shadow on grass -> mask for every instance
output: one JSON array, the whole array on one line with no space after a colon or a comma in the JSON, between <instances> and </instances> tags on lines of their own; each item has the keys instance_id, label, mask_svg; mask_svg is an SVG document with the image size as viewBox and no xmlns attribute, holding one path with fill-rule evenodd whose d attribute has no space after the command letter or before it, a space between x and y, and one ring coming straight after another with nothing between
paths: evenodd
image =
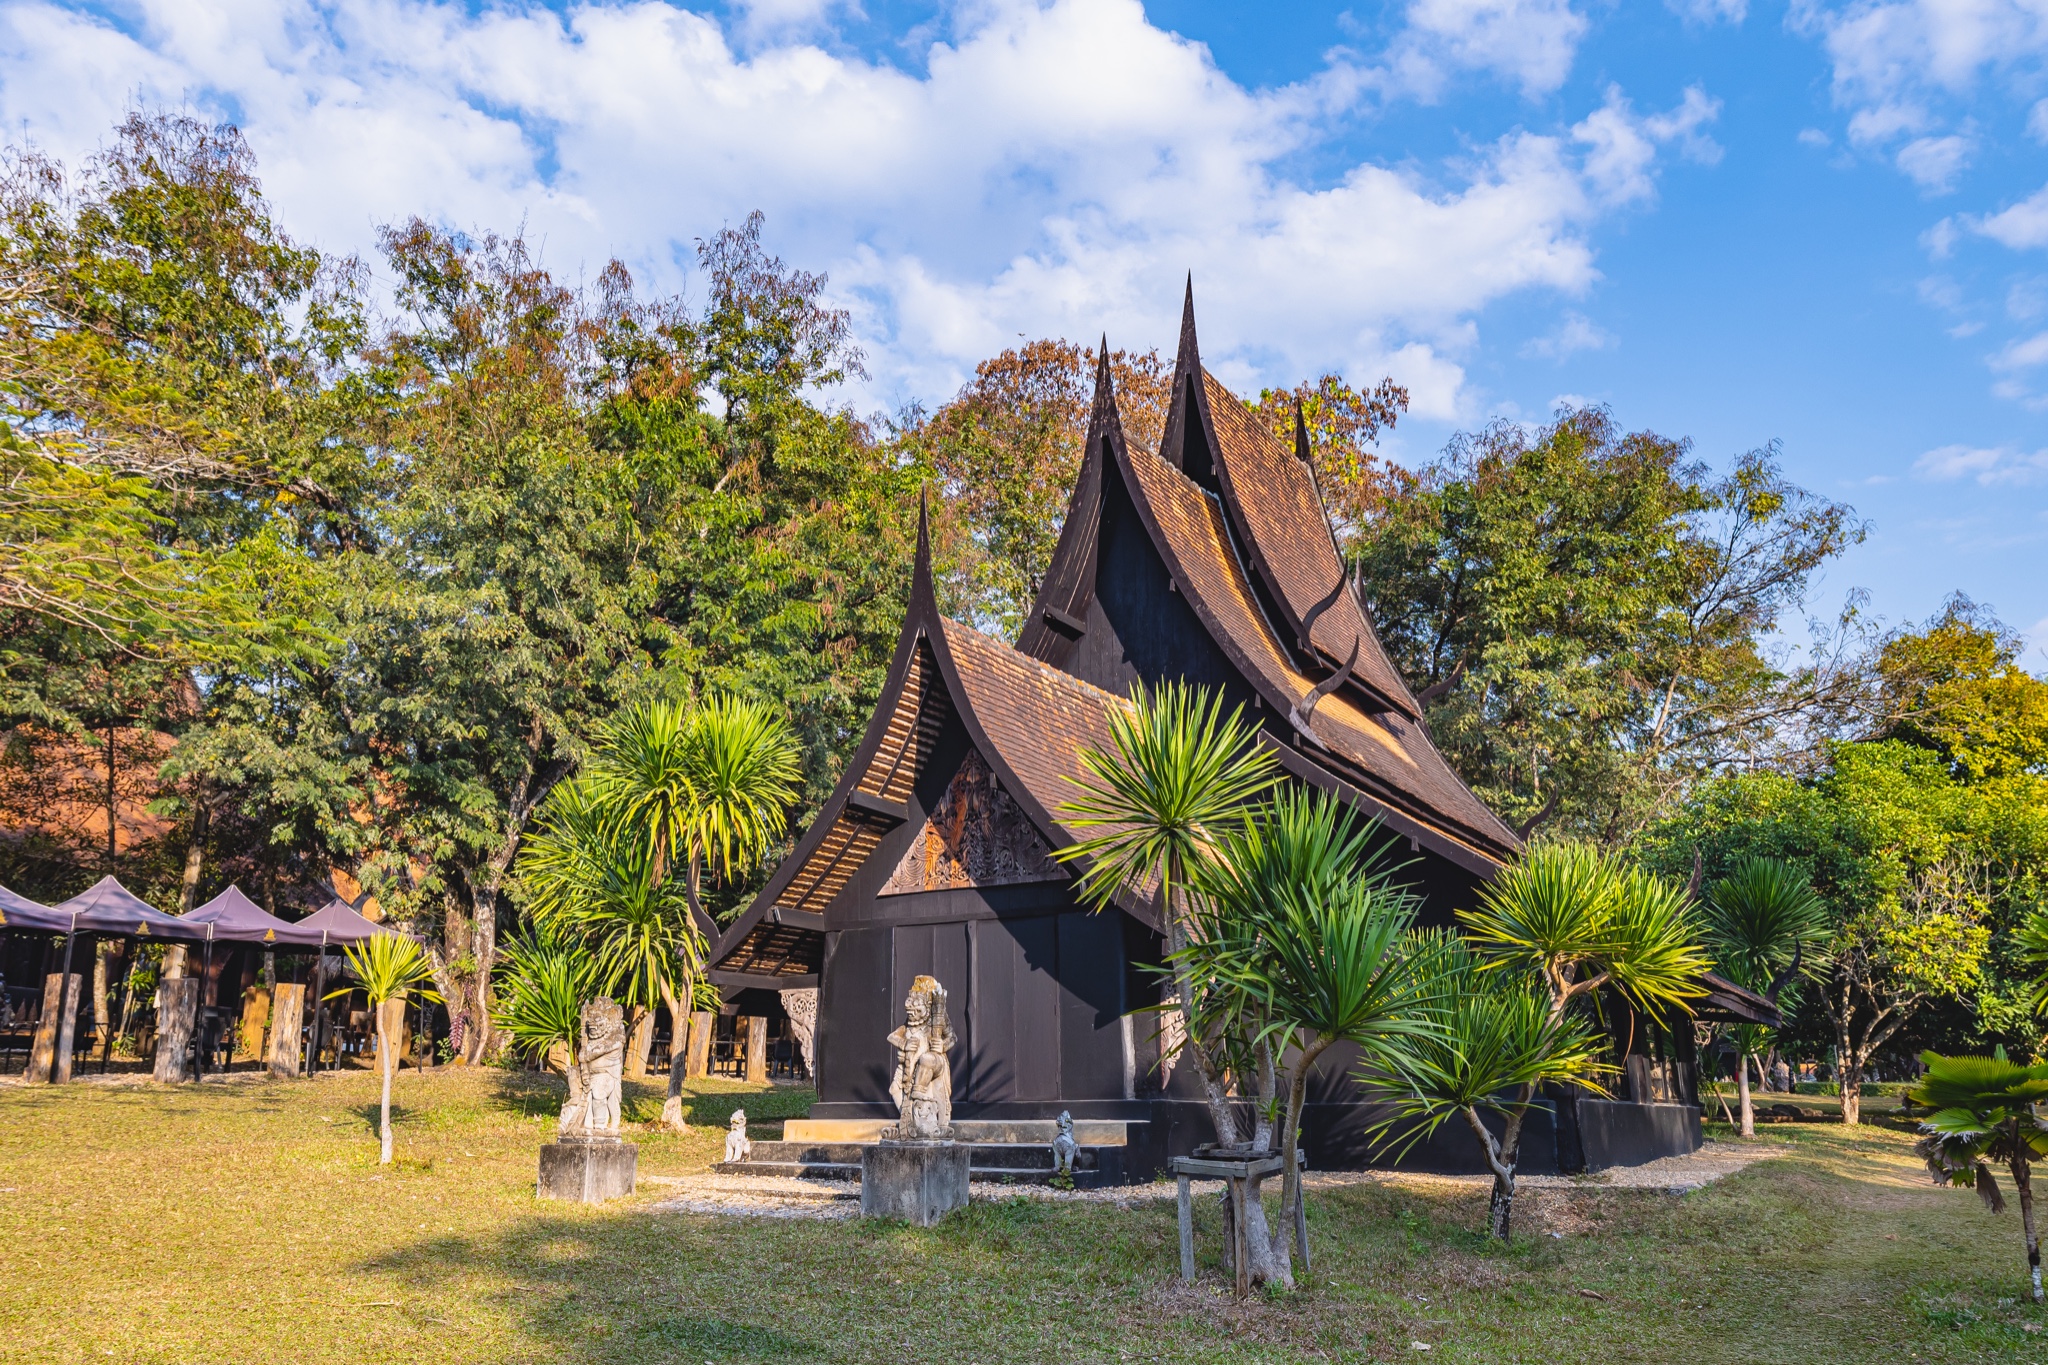
<instances>
[{"instance_id":1,"label":"shadow on grass","mask_svg":"<svg viewBox=\"0 0 2048 1365\"><path fill-rule=\"evenodd\" d=\"M684 1120L692 1126L726 1127L733 1110L744 1107L751 1122L770 1122L806 1116L816 1099L813 1089L775 1084L765 1087L719 1078L686 1081L683 1093ZM527 1119L557 1115L567 1095L566 1082L559 1074L506 1067L491 1070L491 1102L500 1109ZM647 1080L626 1079L623 1084L621 1118L628 1123L653 1124L659 1120L667 1095L667 1076L651 1074Z\"/></svg>"},{"instance_id":2,"label":"shadow on grass","mask_svg":"<svg viewBox=\"0 0 2048 1365\"><path fill-rule=\"evenodd\" d=\"M663 1221L636 1214L606 1218L581 1209L559 1213L538 1212L485 1237L436 1237L359 1263L359 1270L390 1275L423 1297L452 1293L494 1304L509 1315L532 1349L506 1358L613 1365L643 1362L827 1361L836 1358L825 1346L793 1332L764 1298L756 1310L734 1309L733 1295L706 1291L707 1266L695 1257L678 1258L664 1234Z\"/></svg>"}]
</instances>

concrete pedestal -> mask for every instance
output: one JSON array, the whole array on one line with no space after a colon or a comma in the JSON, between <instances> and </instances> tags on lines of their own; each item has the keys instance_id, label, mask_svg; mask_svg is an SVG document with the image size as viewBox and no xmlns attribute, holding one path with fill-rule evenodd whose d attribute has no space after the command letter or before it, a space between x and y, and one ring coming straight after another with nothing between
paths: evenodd
<instances>
[{"instance_id":1,"label":"concrete pedestal","mask_svg":"<svg viewBox=\"0 0 2048 1365\"><path fill-rule=\"evenodd\" d=\"M634 1193L636 1181L637 1145L614 1138L568 1139L544 1145L540 1150L537 1197L595 1204Z\"/></svg>"},{"instance_id":2,"label":"concrete pedestal","mask_svg":"<svg viewBox=\"0 0 2048 1365\"><path fill-rule=\"evenodd\" d=\"M951 1141L927 1142L885 1140L861 1149L861 1211L863 1216L896 1219L927 1227L936 1224L945 1214L968 1204L971 1146Z\"/></svg>"}]
</instances>

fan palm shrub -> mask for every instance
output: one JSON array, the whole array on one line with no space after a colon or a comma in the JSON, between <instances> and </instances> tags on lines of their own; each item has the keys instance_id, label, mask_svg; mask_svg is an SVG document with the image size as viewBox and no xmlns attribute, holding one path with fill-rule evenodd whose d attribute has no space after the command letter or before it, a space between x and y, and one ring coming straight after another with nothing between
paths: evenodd
<instances>
[{"instance_id":1,"label":"fan palm shrub","mask_svg":"<svg viewBox=\"0 0 2048 1365\"><path fill-rule=\"evenodd\" d=\"M1790 1008L1802 977L1825 965L1832 928L1828 908L1801 871L1779 860L1752 856L1737 864L1731 874L1712 885L1702 904L1702 926L1708 946L1723 973L1738 984L1761 994L1775 1005ZM1768 1053L1775 1031L1761 1025L1742 1024L1729 1031L1737 1050L1738 1123L1741 1136L1754 1137L1754 1110L1749 1069Z\"/></svg>"},{"instance_id":2,"label":"fan palm shrub","mask_svg":"<svg viewBox=\"0 0 2048 1365\"><path fill-rule=\"evenodd\" d=\"M663 1125L680 1128L685 1028L717 926L702 903L703 876L728 881L748 874L786 830L787 809L797 800L800 771L796 738L784 720L759 703L719 696L692 708L659 701L631 709L603 727L583 776L558 788L522 857L521 872L537 921L585 941L598 967L597 988L621 1000L637 1017L665 1003L675 1033Z\"/></svg>"},{"instance_id":3,"label":"fan palm shrub","mask_svg":"<svg viewBox=\"0 0 2048 1365\"><path fill-rule=\"evenodd\" d=\"M1489 1232L1504 1241L1510 1237L1519 1147L1523 1126L1543 1084L1576 1085L1604 1094L1601 1081L1615 1070L1603 1057L1605 1042L1583 1010L1559 1014L1551 991L1533 974L1491 971L1458 934L1436 931L1412 936L1407 948L1415 979L1431 984L1417 995L1424 1027L1412 1028L1401 1047L1359 1076L1369 1092L1390 1102L1391 1114L1375 1130L1401 1151L1430 1135L1448 1121L1461 1120L1475 1137L1493 1181L1489 1205Z\"/></svg>"},{"instance_id":4,"label":"fan palm shrub","mask_svg":"<svg viewBox=\"0 0 2048 1365\"><path fill-rule=\"evenodd\" d=\"M1078 756L1087 776L1077 781L1078 795L1058 810L1071 829L1100 830L1055 853L1058 858L1079 864L1078 889L1084 902L1102 911L1123 895L1154 900L1160 907L1174 979L1181 1048L1196 1065L1219 1144L1236 1145L1241 1139L1225 1061L1213 1055L1196 1026L1196 989L1186 952L1199 933L1190 883L1213 857L1217 841L1243 827L1250 806L1279 783L1278 762L1259 745L1239 706L1226 712L1221 694L1180 683L1134 689L1130 708L1112 711L1110 750L1083 749Z\"/></svg>"},{"instance_id":5,"label":"fan palm shrub","mask_svg":"<svg viewBox=\"0 0 2048 1365\"><path fill-rule=\"evenodd\" d=\"M1299 1131L1309 1078L1318 1060L1337 1043L1353 1043L1370 1065L1385 1066L1427 1026L1420 1005L1429 988L1401 946L1419 905L1412 893L1393 884L1376 825L1362 820L1333 795L1296 788L1283 790L1222 831L1195 872L1189 943L1172 959L1194 991L1194 1035L1205 1039L1211 1056L1226 1060L1240 1095L1255 1095L1252 1147L1284 1156L1280 1228L1267 1232L1255 1184L1246 1198L1251 1279L1287 1285L1293 1282L1287 1230L1300 1227Z\"/></svg>"},{"instance_id":6,"label":"fan palm shrub","mask_svg":"<svg viewBox=\"0 0 2048 1365\"><path fill-rule=\"evenodd\" d=\"M399 1033L407 999L414 994L427 1001L439 1002L442 998L432 986L433 972L431 959L418 942L398 933L377 933L345 948L346 961L365 991L372 1008L376 1028L381 1086L380 1115L380 1164L390 1164L393 1154L393 1134L390 1118L391 1093ZM327 993L329 999L349 994L349 987Z\"/></svg>"},{"instance_id":7,"label":"fan palm shrub","mask_svg":"<svg viewBox=\"0 0 2048 1365\"><path fill-rule=\"evenodd\" d=\"M1999 1162L2008 1168L2018 1196L2033 1299L2044 1301L2039 1242L2031 1189L2031 1164L2048 1154L2048 1131L2035 1107L2048 1096L2048 1063L2024 1066L2011 1062L2000 1049L1992 1057L1921 1054L1925 1070L1920 1082L1907 1093L1914 1103L1934 1110L1920 1125L1921 1137L1916 1147L1937 1182L1975 1188L1990 1212L2001 1213L2005 1203L1989 1164Z\"/></svg>"},{"instance_id":8,"label":"fan palm shrub","mask_svg":"<svg viewBox=\"0 0 2048 1365\"><path fill-rule=\"evenodd\" d=\"M582 942L544 930L509 944L504 952L496 993L495 1024L506 1034L512 1053L561 1069L569 1088L570 1104L581 1101L580 1074L576 1066L582 1002L602 993L603 972Z\"/></svg>"},{"instance_id":9,"label":"fan palm shrub","mask_svg":"<svg viewBox=\"0 0 2048 1365\"><path fill-rule=\"evenodd\" d=\"M1558 842L1533 846L1482 890L1478 909L1459 913L1480 974L1520 979L1540 999L1551 1045L1567 1054L1575 1033L1574 1010L1582 1017L1603 988L1612 990L1633 1008L1655 1017L1689 1010L1689 1001L1705 993L1698 979L1712 966L1684 890L1584 843ZM1512 1173L1518 1162L1522 1123L1545 1077L1534 1074L1514 1084L1504 1137L1487 1158L1496 1175L1496 1195L1512 1196ZM1497 1225L1505 1235L1506 1217L1496 1216ZM1502 1167L1510 1174L1505 1186L1500 1183Z\"/></svg>"}]
</instances>

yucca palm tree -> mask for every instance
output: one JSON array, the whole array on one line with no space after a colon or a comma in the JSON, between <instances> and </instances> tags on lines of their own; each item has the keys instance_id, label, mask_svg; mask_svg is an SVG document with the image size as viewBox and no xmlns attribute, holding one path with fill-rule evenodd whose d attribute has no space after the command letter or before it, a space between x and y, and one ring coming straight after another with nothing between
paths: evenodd
<instances>
[{"instance_id":1,"label":"yucca palm tree","mask_svg":"<svg viewBox=\"0 0 2048 1365\"><path fill-rule=\"evenodd\" d=\"M668 1092L661 1122L680 1127L685 1030L716 924L705 910L701 891L705 872L725 881L747 874L783 834L801 776L796 739L786 722L765 706L733 697L714 697L693 708L659 701L628 710L602 729L584 777L557 792L521 868L536 896L536 914L576 926L587 936L600 966L602 986L639 1010L667 1004L674 1032Z\"/></svg>"},{"instance_id":2,"label":"yucca palm tree","mask_svg":"<svg viewBox=\"0 0 2048 1365\"><path fill-rule=\"evenodd\" d=\"M1615 1069L1603 1059L1604 1042L1583 1012L1558 1013L1552 993L1537 975L1490 970L1458 934L1438 931L1412 936L1407 947L1417 978L1434 984L1422 997L1425 1028L1417 1029L1379 1065L1360 1072L1367 1090L1391 1101L1393 1112L1377 1129L1403 1150L1454 1118L1462 1120L1474 1134L1494 1181L1489 1206L1490 1233L1506 1241L1510 1236L1520 1132L1540 1086L1572 1083L1602 1094L1600 1080ZM1485 1122L1490 1114L1502 1123L1499 1136Z\"/></svg>"},{"instance_id":3,"label":"yucca palm tree","mask_svg":"<svg viewBox=\"0 0 2048 1365\"><path fill-rule=\"evenodd\" d=\"M1827 907L1801 871L1779 860L1752 856L1739 863L1730 874L1713 885L1702 903L1702 925L1708 944L1722 972L1738 984L1761 993L1775 1005L1789 1003L1803 973L1812 973L1824 964L1831 928ZM1737 1047L1738 1124L1742 1137L1754 1137L1754 1112L1749 1067L1769 1050L1774 1031L1751 1023L1730 1030Z\"/></svg>"},{"instance_id":4,"label":"yucca palm tree","mask_svg":"<svg viewBox=\"0 0 2048 1365\"><path fill-rule=\"evenodd\" d=\"M1197 1067L1219 1143L1231 1146L1239 1141L1238 1123L1223 1068L1211 1055L1197 1030L1195 990L1182 957L1198 931L1188 893L1191 878L1210 860L1218 840L1244 824L1248 808L1280 780L1276 759L1256 744L1254 728L1243 721L1241 706L1226 713L1221 695L1179 682L1156 688L1136 687L1130 708L1111 712L1111 750L1082 749L1078 757L1088 776L1076 782L1078 795L1058 808L1060 816L1073 829L1102 831L1056 852L1057 858L1083 864L1077 885L1084 902L1101 911L1123 894L1156 899L1162 908L1169 958L1176 962L1175 983L1184 1047Z\"/></svg>"},{"instance_id":5,"label":"yucca palm tree","mask_svg":"<svg viewBox=\"0 0 2048 1365\"><path fill-rule=\"evenodd\" d=\"M1573 1004L1607 986L1633 1007L1652 1016L1689 1008L1689 1001L1705 993L1699 978L1712 966L1684 890L1589 845L1562 841L1530 847L1481 891L1479 908L1459 913L1481 973L1526 976L1544 999L1548 1026L1561 1042L1569 1034ZM1521 1124L1514 1119L1496 1156L1511 1173L1518 1162ZM1520 1115L1533 1102L1542 1078L1533 1077L1518 1084L1512 1103Z\"/></svg>"},{"instance_id":6,"label":"yucca palm tree","mask_svg":"<svg viewBox=\"0 0 2048 1365\"><path fill-rule=\"evenodd\" d=\"M1195 875L1191 942L1174 958L1194 989L1196 1032L1210 1041L1211 1054L1230 1058L1242 1094L1256 1090L1254 1148L1279 1150L1285 1159L1279 1231L1267 1233L1253 1187L1246 1200L1251 1279L1292 1285L1287 1230L1300 1227L1299 1137L1308 1080L1317 1061L1338 1042L1357 1045L1370 1065L1383 1066L1426 1025L1420 1005L1428 989L1400 948L1419 905L1412 893L1393 885L1376 828L1329 794L1288 788L1221 833Z\"/></svg>"},{"instance_id":7,"label":"yucca palm tree","mask_svg":"<svg viewBox=\"0 0 2048 1365\"><path fill-rule=\"evenodd\" d=\"M1992 1213L2003 1212L2004 1200L1988 1163L2001 1162L2009 1168L2018 1196L2034 1301L2044 1301L2039 1242L2031 1189L2031 1163L2048 1155L2048 1130L2035 1107L2048 1098L2048 1063L2025 1067L2009 1061L2001 1047L1994 1056L1944 1057L1931 1052L1921 1054L1925 1074L1908 1093L1912 1101L1935 1111L1920 1124L1921 1139L1915 1146L1938 1183L1974 1187Z\"/></svg>"},{"instance_id":8,"label":"yucca palm tree","mask_svg":"<svg viewBox=\"0 0 2048 1365\"><path fill-rule=\"evenodd\" d=\"M576 1053L580 1038L581 1003L601 993L603 976L598 963L580 941L542 929L531 937L510 942L502 956L494 1022L506 1033L512 1051L547 1065L560 1065L568 1084L570 1104L582 1099Z\"/></svg>"},{"instance_id":9,"label":"yucca palm tree","mask_svg":"<svg viewBox=\"0 0 2048 1365\"><path fill-rule=\"evenodd\" d=\"M430 957L414 939L397 933L377 933L345 948L346 960L367 994L376 1024L381 1085L380 1120L380 1164L390 1164L393 1154L393 1134L390 1119L391 1088L396 1061L397 1031L402 1024L405 1001L414 994L425 1000L439 1002L442 998L431 985L433 973ZM327 999L348 995L349 987L330 992Z\"/></svg>"}]
</instances>

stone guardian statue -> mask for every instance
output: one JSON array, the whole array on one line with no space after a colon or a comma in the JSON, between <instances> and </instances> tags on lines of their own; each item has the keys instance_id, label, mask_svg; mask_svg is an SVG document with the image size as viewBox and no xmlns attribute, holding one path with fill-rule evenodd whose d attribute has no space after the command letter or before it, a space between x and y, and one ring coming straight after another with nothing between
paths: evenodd
<instances>
[{"instance_id":1,"label":"stone guardian statue","mask_svg":"<svg viewBox=\"0 0 2048 1365\"><path fill-rule=\"evenodd\" d=\"M744 1109L736 1109L730 1117L728 1133L725 1142L724 1161L728 1163L746 1162L751 1154L751 1142L747 1132L747 1121Z\"/></svg>"},{"instance_id":2,"label":"stone guardian statue","mask_svg":"<svg viewBox=\"0 0 2048 1365\"><path fill-rule=\"evenodd\" d=\"M888 1040L897 1052L897 1063L890 1092L899 1109L897 1140L944 1141L951 1138L951 1071L947 1054L957 1040L948 1019L946 991L935 978L922 974L914 979L905 1004L906 1024L890 1034Z\"/></svg>"},{"instance_id":3,"label":"stone guardian statue","mask_svg":"<svg viewBox=\"0 0 2048 1365\"><path fill-rule=\"evenodd\" d=\"M571 1078L570 1096L561 1113L557 1131L561 1138L618 1139L623 1065L626 1040L621 1006L607 997L586 1002L582 1007L580 1047Z\"/></svg>"}]
</instances>

